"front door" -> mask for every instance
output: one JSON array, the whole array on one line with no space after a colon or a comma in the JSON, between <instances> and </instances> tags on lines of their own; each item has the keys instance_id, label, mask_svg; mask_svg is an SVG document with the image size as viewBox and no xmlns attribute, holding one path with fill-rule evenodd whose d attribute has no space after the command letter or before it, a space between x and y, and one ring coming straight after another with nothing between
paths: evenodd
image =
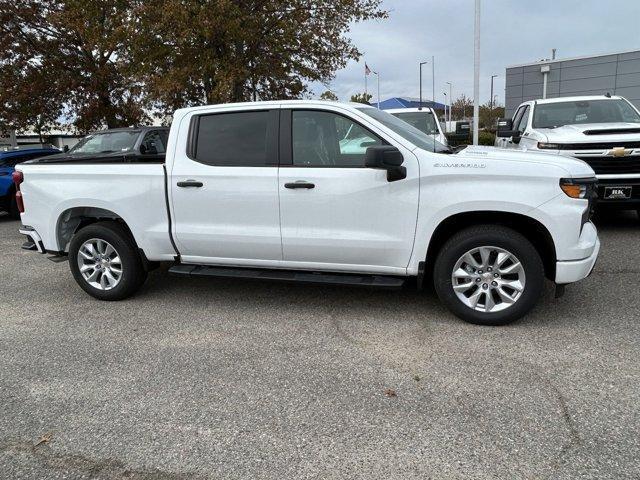
<instances>
[{"instance_id":1,"label":"front door","mask_svg":"<svg viewBox=\"0 0 640 480\"><path fill-rule=\"evenodd\" d=\"M387 181L387 171L363 167L367 147L386 143L382 138L348 117L334 111L294 109L282 112L283 117L289 115L290 143L280 149L288 149L280 168L279 179L283 258L288 267L371 272L404 273L412 251L415 233L418 203L419 171L416 157L408 150L401 148L408 178L392 182Z\"/></svg>"},{"instance_id":2,"label":"front door","mask_svg":"<svg viewBox=\"0 0 640 480\"><path fill-rule=\"evenodd\" d=\"M278 195L278 154L277 135L279 109L269 110L254 110L200 114L190 120L190 151L176 151L174 165L170 175L170 183L173 214L173 233L183 261L187 263L251 265L270 264L282 260Z\"/></svg>"}]
</instances>

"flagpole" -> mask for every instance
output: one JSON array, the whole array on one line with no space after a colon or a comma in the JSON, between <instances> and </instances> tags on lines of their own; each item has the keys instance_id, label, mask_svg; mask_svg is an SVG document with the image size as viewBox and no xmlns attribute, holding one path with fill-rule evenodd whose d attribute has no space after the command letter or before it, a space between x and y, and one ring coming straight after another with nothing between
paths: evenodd
<instances>
[{"instance_id":1,"label":"flagpole","mask_svg":"<svg viewBox=\"0 0 640 480\"><path fill-rule=\"evenodd\" d=\"M377 77L377 88L378 106L379 111L380 109L380 77L379 73L376 73Z\"/></svg>"}]
</instances>

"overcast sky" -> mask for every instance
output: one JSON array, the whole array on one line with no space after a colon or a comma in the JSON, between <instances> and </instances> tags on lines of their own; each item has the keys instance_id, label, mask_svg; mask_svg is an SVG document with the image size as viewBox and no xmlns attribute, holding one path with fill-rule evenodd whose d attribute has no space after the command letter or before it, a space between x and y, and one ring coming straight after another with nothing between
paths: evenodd
<instances>
[{"instance_id":1,"label":"overcast sky","mask_svg":"<svg viewBox=\"0 0 640 480\"><path fill-rule=\"evenodd\" d=\"M350 62L346 68L338 72L330 87L343 101L348 101L351 94L364 91L364 62L380 73L382 99L397 96L418 96L418 64L435 56L436 78L436 100L442 101L447 81L453 82L453 99L463 93L471 97L473 93L473 48L474 0L384 0L383 6L391 12L388 20L355 24L349 35L364 54L360 62ZM557 48L557 58L562 58L640 49L640 0L483 0L481 23L481 104L490 100L490 75L500 75L493 82L500 104L504 104L504 83L505 67L551 57L551 48ZM432 85L430 65L424 65L423 70L423 95L430 98ZM369 93L375 94L375 76L369 76ZM326 89L321 85L313 85L314 94L318 95Z\"/></svg>"}]
</instances>

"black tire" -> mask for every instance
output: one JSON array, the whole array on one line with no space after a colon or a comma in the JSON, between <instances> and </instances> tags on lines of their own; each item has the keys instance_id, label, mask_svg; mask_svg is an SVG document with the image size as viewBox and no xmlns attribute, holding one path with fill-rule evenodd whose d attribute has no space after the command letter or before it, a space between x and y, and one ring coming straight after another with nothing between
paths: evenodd
<instances>
[{"instance_id":1,"label":"black tire","mask_svg":"<svg viewBox=\"0 0 640 480\"><path fill-rule=\"evenodd\" d=\"M17 204L15 196L15 192L11 192L10 194L9 203L9 207L8 212L10 217L15 220L20 220L20 213Z\"/></svg>"},{"instance_id":2,"label":"black tire","mask_svg":"<svg viewBox=\"0 0 640 480\"><path fill-rule=\"evenodd\" d=\"M464 321L475 324L490 326L506 325L524 316L534 307L541 295L544 285L544 266L540 255L531 242L521 234L509 228L496 225L479 225L460 231L449 239L440 250L436 259L434 267L434 285L437 295L449 310ZM466 252L482 246L493 246L506 250L516 256L523 268L526 279L524 289L515 303L504 310L493 312L478 311L463 303L454 292L452 277L453 269L457 262Z\"/></svg>"},{"instance_id":3,"label":"black tire","mask_svg":"<svg viewBox=\"0 0 640 480\"><path fill-rule=\"evenodd\" d=\"M90 295L100 300L110 301L121 300L131 296L137 292L146 279L147 273L144 268L142 260L134 240L124 227L115 222L99 222L86 226L75 234L71 241L69 249L69 263L71 271L76 281L82 289ZM112 245L115 249L121 261L121 276L118 284L110 290L102 290L91 285L81 274L78 262L78 253L83 244L92 238L105 241Z\"/></svg>"}]
</instances>

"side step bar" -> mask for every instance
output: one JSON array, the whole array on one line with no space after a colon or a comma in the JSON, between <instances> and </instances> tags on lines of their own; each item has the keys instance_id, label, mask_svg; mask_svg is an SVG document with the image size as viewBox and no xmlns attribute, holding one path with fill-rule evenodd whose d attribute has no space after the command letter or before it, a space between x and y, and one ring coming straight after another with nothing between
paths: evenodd
<instances>
[{"instance_id":1,"label":"side step bar","mask_svg":"<svg viewBox=\"0 0 640 480\"><path fill-rule=\"evenodd\" d=\"M180 264L170 268L168 273L180 275L218 277L216 278L237 278L272 281L280 281L324 285L330 284L337 285L360 286L393 289L400 289L406 281L402 278L389 276L345 274L335 273L321 273L301 271L257 269L191 265Z\"/></svg>"}]
</instances>

